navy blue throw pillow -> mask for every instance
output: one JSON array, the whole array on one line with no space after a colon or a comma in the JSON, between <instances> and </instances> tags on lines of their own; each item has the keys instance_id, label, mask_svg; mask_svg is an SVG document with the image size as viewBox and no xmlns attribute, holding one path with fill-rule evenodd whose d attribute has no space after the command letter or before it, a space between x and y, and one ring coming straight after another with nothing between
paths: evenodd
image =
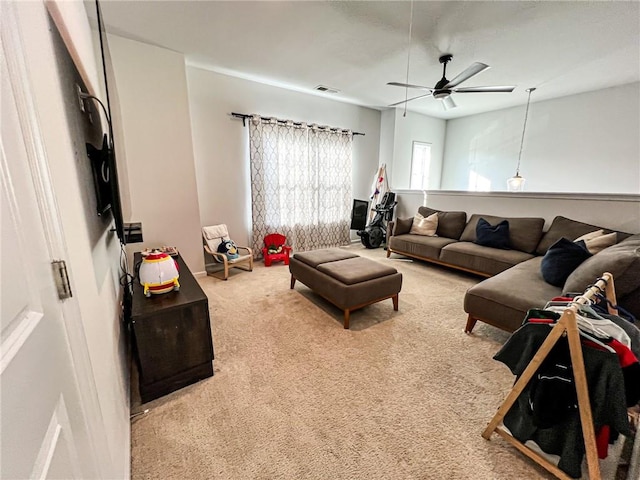
<instances>
[{"instance_id":1,"label":"navy blue throw pillow","mask_svg":"<svg viewBox=\"0 0 640 480\"><path fill-rule=\"evenodd\" d=\"M592 255L587 249L584 241L574 242L565 238L559 238L548 250L542 260L541 265L541 272L544 279L547 283L558 287L562 287L571 273L583 262Z\"/></svg>"},{"instance_id":2,"label":"navy blue throw pillow","mask_svg":"<svg viewBox=\"0 0 640 480\"><path fill-rule=\"evenodd\" d=\"M509 224L507 220L504 220L492 227L484 218L479 218L476 228L476 244L501 249L510 249L509 230Z\"/></svg>"}]
</instances>

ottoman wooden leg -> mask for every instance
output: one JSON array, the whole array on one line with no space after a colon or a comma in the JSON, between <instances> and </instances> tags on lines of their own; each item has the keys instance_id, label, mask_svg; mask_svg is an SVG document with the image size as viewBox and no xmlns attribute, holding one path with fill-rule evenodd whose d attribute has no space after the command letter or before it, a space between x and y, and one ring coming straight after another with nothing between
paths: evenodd
<instances>
[{"instance_id":1,"label":"ottoman wooden leg","mask_svg":"<svg viewBox=\"0 0 640 480\"><path fill-rule=\"evenodd\" d=\"M349 329L350 311L347 309L345 309L344 312L344 329Z\"/></svg>"},{"instance_id":2,"label":"ottoman wooden leg","mask_svg":"<svg viewBox=\"0 0 640 480\"><path fill-rule=\"evenodd\" d=\"M397 294L392 297L392 298L393 303L394 311L398 311L398 308L399 298L398 294Z\"/></svg>"},{"instance_id":3,"label":"ottoman wooden leg","mask_svg":"<svg viewBox=\"0 0 640 480\"><path fill-rule=\"evenodd\" d=\"M291 277L290 288L293 289L295 285L296 281L296 279L293 275L292 273Z\"/></svg>"}]
</instances>

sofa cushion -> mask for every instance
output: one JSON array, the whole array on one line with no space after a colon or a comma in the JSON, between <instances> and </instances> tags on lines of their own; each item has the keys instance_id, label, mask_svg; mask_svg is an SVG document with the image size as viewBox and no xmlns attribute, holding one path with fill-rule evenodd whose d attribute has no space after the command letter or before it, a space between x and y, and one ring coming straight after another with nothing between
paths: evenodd
<instances>
[{"instance_id":1,"label":"sofa cushion","mask_svg":"<svg viewBox=\"0 0 640 480\"><path fill-rule=\"evenodd\" d=\"M563 237L573 241L581 236L598 230L603 228L574 220L561 216L556 216L553 221L548 231L544 233L536 249L537 255L544 255L550 246ZM618 242L627 235L623 234L618 236Z\"/></svg>"},{"instance_id":2,"label":"sofa cushion","mask_svg":"<svg viewBox=\"0 0 640 480\"><path fill-rule=\"evenodd\" d=\"M477 223L476 228L476 244L501 249L510 249L509 228L509 224L507 220L502 221L493 226L483 218L480 218Z\"/></svg>"},{"instance_id":3,"label":"sofa cushion","mask_svg":"<svg viewBox=\"0 0 640 480\"><path fill-rule=\"evenodd\" d=\"M294 254L294 258L314 268L323 263L332 262L350 258L359 257L355 254L338 248L331 248L329 249L321 249L305 252L298 253Z\"/></svg>"},{"instance_id":4,"label":"sofa cushion","mask_svg":"<svg viewBox=\"0 0 640 480\"><path fill-rule=\"evenodd\" d=\"M393 235L400 235L405 234L410 232L413 222L413 217L408 219L396 218L395 223L393 230Z\"/></svg>"},{"instance_id":5,"label":"sofa cushion","mask_svg":"<svg viewBox=\"0 0 640 480\"><path fill-rule=\"evenodd\" d=\"M395 268L359 256L339 261L329 262L318 265L317 270L324 273L346 285L352 285L374 279L398 273Z\"/></svg>"},{"instance_id":6,"label":"sofa cushion","mask_svg":"<svg viewBox=\"0 0 640 480\"><path fill-rule=\"evenodd\" d=\"M412 224L411 229L409 233L418 235L431 236L435 236L437 228L438 222L438 216L437 212L424 218L419 212L414 217Z\"/></svg>"},{"instance_id":7,"label":"sofa cushion","mask_svg":"<svg viewBox=\"0 0 640 480\"><path fill-rule=\"evenodd\" d=\"M456 242L456 240L443 237L431 237L409 234L391 236L388 241L388 245L391 250L398 253L405 253L409 255L434 260L439 260L441 249L445 246Z\"/></svg>"},{"instance_id":8,"label":"sofa cushion","mask_svg":"<svg viewBox=\"0 0 640 480\"><path fill-rule=\"evenodd\" d=\"M615 231L609 234L605 234L603 229L601 229L581 236L576 239L575 242L584 241L587 250L592 254L598 253L604 249L615 244L617 240L617 235Z\"/></svg>"},{"instance_id":9,"label":"sofa cushion","mask_svg":"<svg viewBox=\"0 0 640 480\"><path fill-rule=\"evenodd\" d=\"M509 235L511 248L528 253L533 253L537 246L543 233L544 219L540 218L515 217L511 218L499 217L481 214L473 214L460 237L460 241L473 242L476 240L476 226L479 219L483 218L493 226L504 220L509 221Z\"/></svg>"},{"instance_id":10,"label":"sofa cushion","mask_svg":"<svg viewBox=\"0 0 640 480\"><path fill-rule=\"evenodd\" d=\"M534 255L517 250L504 250L478 245L472 242L455 242L443 247L440 256L441 261L447 263L469 270L487 275L494 275L503 271L519 263L532 258Z\"/></svg>"},{"instance_id":11,"label":"sofa cushion","mask_svg":"<svg viewBox=\"0 0 640 480\"><path fill-rule=\"evenodd\" d=\"M605 272L609 272L613 275L616 297L621 298L640 288L640 234L636 234L615 245L607 248L585 261L568 277L564 285L564 292L580 292L584 290Z\"/></svg>"},{"instance_id":12,"label":"sofa cushion","mask_svg":"<svg viewBox=\"0 0 640 480\"><path fill-rule=\"evenodd\" d=\"M558 287L562 287L569 276L579 265L591 256L583 240L573 242L563 237L556 242L548 249L541 262L541 272L542 276L547 283Z\"/></svg>"},{"instance_id":13,"label":"sofa cushion","mask_svg":"<svg viewBox=\"0 0 640 480\"><path fill-rule=\"evenodd\" d=\"M423 206L418 208L418 213L425 217L438 212L438 227L436 233L439 236L458 240L464 229L466 224L467 215L466 212L458 211L442 211Z\"/></svg>"},{"instance_id":14,"label":"sofa cushion","mask_svg":"<svg viewBox=\"0 0 640 480\"><path fill-rule=\"evenodd\" d=\"M532 308L542 308L548 300L561 294L561 289L545 282L542 277L540 266L543 257L538 256L521 263L497 275L482 281L469 289L464 297L464 311L480 319L493 320L504 330L513 331L520 327L527 311Z\"/></svg>"}]
</instances>

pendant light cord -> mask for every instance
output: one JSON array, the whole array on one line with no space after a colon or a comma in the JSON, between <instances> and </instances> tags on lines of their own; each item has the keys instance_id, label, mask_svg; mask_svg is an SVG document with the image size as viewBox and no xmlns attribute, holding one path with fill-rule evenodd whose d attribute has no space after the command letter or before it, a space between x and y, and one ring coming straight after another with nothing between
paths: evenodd
<instances>
[{"instance_id":1,"label":"pendant light cord","mask_svg":"<svg viewBox=\"0 0 640 480\"><path fill-rule=\"evenodd\" d=\"M518 160L516 172L516 177L519 176L519 168L520 166L524 140L527 122L530 102L531 94L536 88L527 88L528 96L527 104L526 109L522 135L520 148Z\"/></svg>"},{"instance_id":2,"label":"pendant light cord","mask_svg":"<svg viewBox=\"0 0 640 480\"><path fill-rule=\"evenodd\" d=\"M410 19L409 27L408 44L408 55L407 59L406 80L407 85L409 81L409 74L411 51L412 34L413 12L413 0L411 0ZM408 87L405 87L405 100L403 117L406 117L407 110L408 94Z\"/></svg>"}]
</instances>

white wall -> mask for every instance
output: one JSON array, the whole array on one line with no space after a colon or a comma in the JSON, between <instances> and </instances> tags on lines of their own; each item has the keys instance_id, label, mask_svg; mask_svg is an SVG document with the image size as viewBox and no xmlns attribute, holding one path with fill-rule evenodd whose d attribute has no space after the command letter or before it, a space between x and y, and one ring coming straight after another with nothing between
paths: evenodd
<instances>
[{"instance_id":1,"label":"white wall","mask_svg":"<svg viewBox=\"0 0 640 480\"><path fill-rule=\"evenodd\" d=\"M169 50L109 34L108 39L115 73L120 103L130 198L131 218L124 220L142 222L144 243L128 245L128 251L138 251L145 247L176 246L192 272L204 271L201 240L198 200L196 185L184 59L183 55Z\"/></svg>"},{"instance_id":2,"label":"white wall","mask_svg":"<svg viewBox=\"0 0 640 480\"><path fill-rule=\"evenodd\" d=\"M105 478L128 478L130 470L129 382L125 332L120 316L119 293L119 244L113 233L109 232L110 222L101 220L95 213L95 202L91 172L84 145L84 133L77 106L73 66L42 1L32 2L16 2L28 69L31 74L31 86L59 212L61 226L66 242L66 259L73 295L71 301L81 318L96 391L84 394L90 397L96 395L99 408L98 418L92 417L90 421L100 426L95 452ZM79 30L87 31L89 27L82 3L76 1L74 20L80 25L70 25L70 35ZM91 55L87 60L97 65L97 59Z\"/></svg>"},{"instance_id":3,"label":"white wall","mask_svg":"<svg viewBox=\"0 0 640 480\"><path fill-rule=\"evenodd\" d=\"M390 185L393 183L392 176L394 153L395 124L396 120L395 109L388 109L381 112L380 127L379 163L381 164L385 163L387 166L387 179Z\"/></svg>"},{"instance_id":4,"label":"white wall","mask_svg":"<svg viewBox=\"0 0 640 480\"><path fill-rule=\"evenodd\" d=\"M242 121L228 116L232 112L262 115L351 129L366 135L353 137L353 197L361 199L369 199L370 188L378 166L380 134L380 112L318 96L301 93L220 74L188 65L187 75L201 221L203 226L221 223L228 224L230 235L239 245L249 245L251 236L250 225L251 218L249 156L248 151L248 128L242 126Z\"/></svg>"},{"instance_id":5,"label":"white wall","mask_svg":"<svg viewBox=\"0 0 640 480\"><path fill-rule=\"evenodd\" d=\"M410 188L411 165L414 141L422 142L431 144L431 162L429 180L429 189L440 189L440 183L445 141L446 121L409 111L404 117L402 108L392 110L395 115L393 141L393 159L390 169L391 188L395 190Z\"/></svg>"},{"instance_id":6,"label":"white wall","mask_svg":"<svg viewBox=\"0 0 640 480\"><path fill-rule=\"evenodd\" d=\"M545 219L545 228L548 228L554 217L558 215L606 228L632 233L640 233L640 195L591 195L490 192L484 193L441 191L427 191L426 205L434 209L450 211L465 211L469 216L474 213L510 217L540 217ZM399 202L396 212L398 218L412 217L425 202L422 192L401 191L398 195Z\"/></svg>"},{"instance_id":7,"label":"white wall","mask_svg":"<svg viewBox=\"0 0 640 480\"><path fill-rule=\"evenodd\" d=\"M525 191L534 192L566 192L639 194L640 188L640 82L545 101L535 102L536 91L532 95L520 171L526 179ZM525 106L521 106L448 121L441 189L446 190L467 190L469 172L473 170L490 180L492 191L506 190L506 180L515 173L522 134Z\"/></svg>"}]
</instances>

